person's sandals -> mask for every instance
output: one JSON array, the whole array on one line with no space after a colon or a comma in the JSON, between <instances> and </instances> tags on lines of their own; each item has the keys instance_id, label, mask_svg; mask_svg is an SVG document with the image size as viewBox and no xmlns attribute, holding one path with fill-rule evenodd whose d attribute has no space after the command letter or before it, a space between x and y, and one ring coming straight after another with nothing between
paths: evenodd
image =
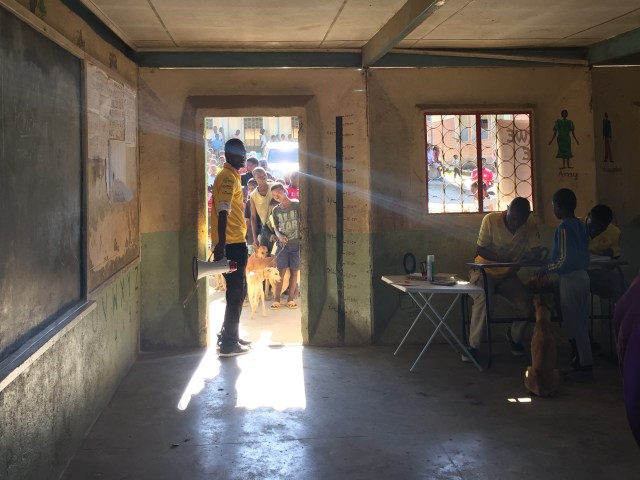
<instances>
[{"instance_id":1,"label":"person's sandals","mask_svg":"<svg viewBox=\"0 0 640 480\"><path fill-rule=\"evenodd\" d=\"M292 301L288 301L286 305L289 309L296 309L298 306L295 301L291 300Z\"/></svg>"},{"instance_id":2,"label":"person's sandals","mask_svg":"<svg viewBox=\"0 0 640 480\"><path fill-rule=\"evenodd\" d=\"M276 310L274 309L279 309L281 305L280 306L280 302L276 301L271 304L270 308Z\"/></svg>"}]
</instances>

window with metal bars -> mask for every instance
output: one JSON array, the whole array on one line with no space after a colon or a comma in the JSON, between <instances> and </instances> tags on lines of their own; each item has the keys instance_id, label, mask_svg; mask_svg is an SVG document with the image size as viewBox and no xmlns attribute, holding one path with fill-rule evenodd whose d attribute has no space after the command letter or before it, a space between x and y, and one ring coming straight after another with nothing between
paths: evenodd
<instances>
[{"instance_id":1,"label":"window with metal bars","mask_svg":"<svg viewBox=\"0 0 640 480\"><path fill-rule=\"evenodd\" d=\"M431 213L463 213L496 211L505 210L510 201L517 196L527 198L533 207L533 172L532 159L531 112L425 112L425 151L427 211Z\"/></svg>"},{"instance_id":2,"label":"window with metal bars","mask_svg":"<svg viewBox=\"0 0 640 480\"><path fill-rule=\"evenodd\" d=\"M244 131L244 141L245 147L247 151L252 151L250 150L259 151L260 149L260 131L263 127L263 117L249 117L243 119Z\"/></svg>"},{"instance_id":3,"label":"window with metal bars","mask_svg":"<svg viewBox=\"0 0 640 480\"><path fill-rule=\"evenodd\" d=\"M291 135L293 140L298 140L299 132L299 117L291 117Z\"/></svg>"}]
</instances>

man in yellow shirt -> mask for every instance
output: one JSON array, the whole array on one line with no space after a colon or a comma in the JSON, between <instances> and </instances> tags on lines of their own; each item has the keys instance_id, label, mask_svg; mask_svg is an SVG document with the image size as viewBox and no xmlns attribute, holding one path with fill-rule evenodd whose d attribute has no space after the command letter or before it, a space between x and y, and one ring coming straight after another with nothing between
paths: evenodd
<instances>
[{"instance_id":1,"label":"man in yellow shirt","mask_svg":"<svg viewBox=\"0 0 640 480\"><path fill-rule=\"evenodd\" d=\"M589 235L589 250L591 254L616 258L620 256L620 229L611 223L613 219L613 213L610 207L600 204L593 207L589 213L585 222Z\"/></svg>"},{"instance_id":2,"label":"man in yellow shirt","mask_svg":"<svg viewBox=\"0 0 640 480\"><path fill-rule=\"evenodd\" d=\"M246 222L244 218L243 203L243 193L239 171L244 166L246 158L246 151L242 141L234 138L227 141L224 148L226 161L214 181L212 196L211 243L215 261L222 259L225 255L228 260L237 262L237 270L226 275L226 304L224 320L219 342L220 344L219 357L227 357L245 354L249 352L248 342L239 339L239 322L246 290L245 272L248 255L246 240Z\"/></svg>"},{"instance_id":3,"label":"man in yellow shirt","mask_svg":"<svg viewBox=\"0 0 640 480\"><path fill-rule=\"evenodd\" d=\"M516 197L509 205L506 211L487 214L483 219L478 237L475 261L479 263L520 261L525 262L539 259L541 252L539 231L530 216L531 211L529 201L521 197ZM519 315L527 315L533 308L531 291L518 278L517 271L511 268L502 267L486 269L489 284L488 289L489 295L498 294L507 299L515 308ZM486 331L486 300L484 294L471 295L473 302L470 324L469 345L470 354L477 357L477 352ZM506 334L513 355L524 355L522 339L526 325L525 321L514 322ZM480 271L474 268L470 273L470 282L483 287L483 279ZM462 361L472 361L463 354Z\"/></svg>"}]
</instances>

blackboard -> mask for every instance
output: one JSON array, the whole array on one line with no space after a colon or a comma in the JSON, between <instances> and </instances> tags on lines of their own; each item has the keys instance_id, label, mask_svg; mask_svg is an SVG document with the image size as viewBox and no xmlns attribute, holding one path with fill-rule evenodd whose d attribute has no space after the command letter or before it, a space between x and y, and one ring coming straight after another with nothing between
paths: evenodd
<instances>
[{"instance_id":1,"label":"blackboard","mask_svg":"<svg viewBox=\"0 0 640 480\"><path fill-rule=\"evenodd\" d=\"M0 361L72 306L84 299L83 217L82 122L82 65L80 60L0 7Z\"/></svg>"}]
</instances>

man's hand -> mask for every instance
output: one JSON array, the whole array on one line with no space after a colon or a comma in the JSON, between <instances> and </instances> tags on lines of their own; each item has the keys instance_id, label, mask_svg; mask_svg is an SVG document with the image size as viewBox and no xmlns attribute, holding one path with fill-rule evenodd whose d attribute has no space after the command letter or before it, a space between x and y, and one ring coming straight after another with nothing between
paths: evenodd
<instances>
[{"instance_id":1,"label":"man's hand","mask_svg":"<svg viewBox=\"0 0 640 480\"><path fill-rule=\"evenodd\" d=\"M548 253L548 249L541 247L535 247L530 250L526 252L520 257L519 262L527 264L544 263L541 261L546 257Z\"/></svg>"},{"instance_id":2,"label":"man's hand","mask_svg":"<svg viewBox=\"0 0 640 480\"><path fill-rule=\"evenodd\" d=\"M280 243L285 247L288 242L288 237L285 235L280 234L279 239Z\"/></svg>"},{"instance_id":3,"label":"man's hand","mask_svg":"<svg viewBox=\"0 0 640 480\"><path fill-rule=\"evenodd\" d=\"M221 259L225 257L224 256L224 251L225 245L222 243L217 243L213 251L214 253L214 261L222 260Z\"/></svg>"}]
</instances>

